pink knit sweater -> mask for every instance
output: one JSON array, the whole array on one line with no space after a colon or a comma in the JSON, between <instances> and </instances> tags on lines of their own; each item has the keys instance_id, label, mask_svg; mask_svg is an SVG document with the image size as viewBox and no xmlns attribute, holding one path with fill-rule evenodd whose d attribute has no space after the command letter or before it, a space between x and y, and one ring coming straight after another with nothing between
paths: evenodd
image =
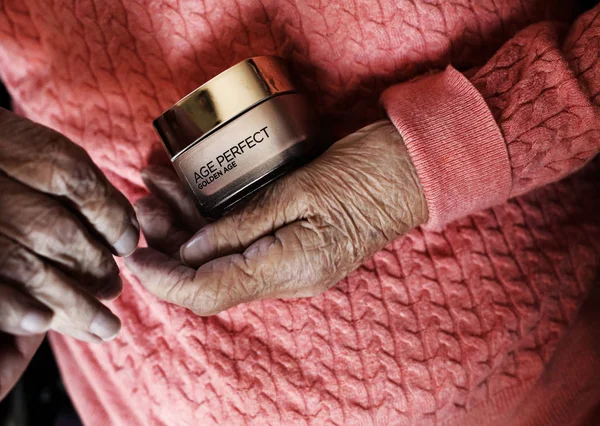
<instances>
[{"instance_id":1,"label":"pink knit sweater","mask_svg":"<svg viewBox=\"0 0 600 426\"><path fill-rule=\"evenodd\" d=\"M600 163L592 160L600 148L600 7L576 17L576 1L540 0L453 0L449 1L187 0L5 0L0 2L0 73L20 110L28 117L54 127L85 147L114 183L133 201L145 193L139 173L160 147L150 121L181 96L240 59L259 54L277 54L290 59L338 137L384 116L380 102L404 137L425 191L431 216L429 225L398 239L327 293L309 300L264 301L243 305L208 319L152 298L124 269L125 291L111 306L123 321L123 331L115 342L92 346L54 335L53 344L67 387L83 420L87 425L310 424L352 425L443 424L478 425L563 425L590 422L600 400L600 321L593 289L600 284Z\"/></svg>"}]
</instances>

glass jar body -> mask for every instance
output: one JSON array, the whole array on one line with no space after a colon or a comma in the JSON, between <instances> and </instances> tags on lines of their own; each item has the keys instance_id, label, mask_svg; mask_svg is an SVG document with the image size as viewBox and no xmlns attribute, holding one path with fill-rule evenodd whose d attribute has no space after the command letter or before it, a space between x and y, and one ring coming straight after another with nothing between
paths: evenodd
<instances>
[{"instance_id":1,"label":"glass jar body","mask_svg":"<svg viewBox=\"0 0 600 426\"><path fill-rule=\"evenodd\" d=\"M316 121L303 95L296 93L288 93L271 97L252 107L199 140L171 160L176 171L194 195L201 214L210 219L217 219L252 194L278 177L308 162L318 154L315 133Z\"/></svg>"}]
</instances>

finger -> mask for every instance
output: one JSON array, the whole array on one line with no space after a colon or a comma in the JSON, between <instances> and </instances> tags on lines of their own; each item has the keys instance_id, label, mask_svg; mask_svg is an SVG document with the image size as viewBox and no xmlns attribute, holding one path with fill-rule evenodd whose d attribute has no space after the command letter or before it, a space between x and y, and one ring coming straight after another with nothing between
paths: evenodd
<instances>
[{"instance_id":1,"label":"finger","mask_svg":"<svg viewBox=\"0 0 600 426\"><path fill-rule=\"evenodd\" d=\"M146 185L153 194L171 207L177 218L181 219L189 231L195 232L207 223L202 217L199 212L192 197L183 185L172 168L154 165L151 165L142 171L142 177Z\"/></svg>"},{"instance_id":2,"label":"finger","mask_svg":"<svg viewBox=\"0 0 600 426\"><path fill-rule=\"evenodd\" d=\"M328 241L307 222L296 222L277 231L274 235L262 238L249 247L243 254L235 254L219 258L205 264L196 271L152 249L139 249L126 260L127 265L149 291L162 299L188 308L199 315L211 315L241 303L264 298L286 297L306 297L318 294L339 280L341 276L335 270Z\"/></svg>"},{"instance_id":3,"label":"finger","mask_svg":"<svg viewBox=\"0 0 600 426\"><path fill-rule=\"evenodd\" d=\"M139 230L132 206L118 190L114 188L84 150L58 133L48 128L17 116L5 110L0 110L0 126L3 130L0 140L0 169L13 178L39 191L58 196L67 198L91 225L119 255L124 256L129 254L136 248L139 237Z\"/></svg>"},{"instance_id":4,"label":"finger","mask_svg":"<svg viewBox=\"0 0 600 426\"><path fill-rule=\"evenodd\" d=\"M53 311L54 315L51 328L56 331L87 341L110 340L116 336L120 329L120 321L110 310L86 292L77 287L75 283L58 269L47 263L24 247L12 241L0 236L0 280L11 283Z\"/></svg>"},{"instance_id":5,"label":"finger","mask_svg":"<svg viewBox=\"0 0 600 426\"><path fill-rule=\"evenodd\" d=\"M305 215L308 204L305 199L304 192L296 188L294 175L289 175L268 187L253 198L245 205L217 221L204 227L182 246L180 255L184 263L192 267L197 267L212 259L243 251L247 247L255 241L264 236L272 233L285 224L293 222Z\"/></svg>"},{"instance_id":6,"label":"finger","mask_svg":"<svg viewBox=\"0 0 600 426\"><path fill-rule=\"evenodd\" d=\"M178 221L170 207L166 203L154 196L149 196L141 199L136 202L135 207L142 231L149 246L170 256L179 260L179 252L181 244L191 237L191 233L181 228L182 224Z\"/></svg>"},{"instance_id":7,"label":"finger","mask_svg":"<svg viewBox=\"0 0 600 426\"><path fill-rule=\"evenodd\" d=\"M89 292L102 298L114 298L120 294L122 286L117 265L108 249L92 237L82 222L56 200L26 186L5 176L0 176L0 233L44 257L53 261L63 267L81 282Z\"/></svg>"},{"instance_id":8,"label":"finger","mask_svg":"<svg viewBox=\"0 0 600 426\"><path fill-rule=\"evenodd\" d=\"M50 327L53 316L52 312L26 295L11 287L3 283L0 283L0 331L15 335L32 335L45 333Z\"/></svg>"}]
</instances>

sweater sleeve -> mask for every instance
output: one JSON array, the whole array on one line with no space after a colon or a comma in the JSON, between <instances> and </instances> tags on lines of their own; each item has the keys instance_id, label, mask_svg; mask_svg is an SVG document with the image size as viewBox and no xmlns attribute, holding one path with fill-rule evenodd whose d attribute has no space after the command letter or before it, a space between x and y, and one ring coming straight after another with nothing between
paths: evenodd
<instances>
[{"instance_id":1,"label":"sweater sleeve","mask_svg":"<svg viewBox=\"0 0 600 426\"><path fill-rule=\"evenodd\" d=\"M503 202L508 198L560 179L579 169L596 155L600 149L600 4L580 17L568 31L560 24L548 22L532 25L518 34L501 48L489 62L468 79L450 66L444 71L390 87L383 93L381 101L389 116L403 137L423 186L430 214L428 226L437 227L478 210Z\"/></svg>"}]
</instances>

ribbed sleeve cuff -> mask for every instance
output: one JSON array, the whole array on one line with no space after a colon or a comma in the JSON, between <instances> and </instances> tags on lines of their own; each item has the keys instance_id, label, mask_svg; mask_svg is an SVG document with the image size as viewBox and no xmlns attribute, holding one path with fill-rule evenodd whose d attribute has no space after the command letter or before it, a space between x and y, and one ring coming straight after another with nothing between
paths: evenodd
<instances>
[{"instance_id":1,"label":"ribbed sleeve cuff","mask_svg":"<svg viewBox=\"0 0 600 426\"><path fill-rule=\"evenodd\" d=\"M438 228L455 219L502 202L509 197L511 186L511 168L504 139L483 97L463 75L452 67L448 67L446 71L390 87L383 93L381 101L389 117L402 136L421 182L429 209L429 218L427 225L432 228Z\"/></svg>"}]
</instances>

